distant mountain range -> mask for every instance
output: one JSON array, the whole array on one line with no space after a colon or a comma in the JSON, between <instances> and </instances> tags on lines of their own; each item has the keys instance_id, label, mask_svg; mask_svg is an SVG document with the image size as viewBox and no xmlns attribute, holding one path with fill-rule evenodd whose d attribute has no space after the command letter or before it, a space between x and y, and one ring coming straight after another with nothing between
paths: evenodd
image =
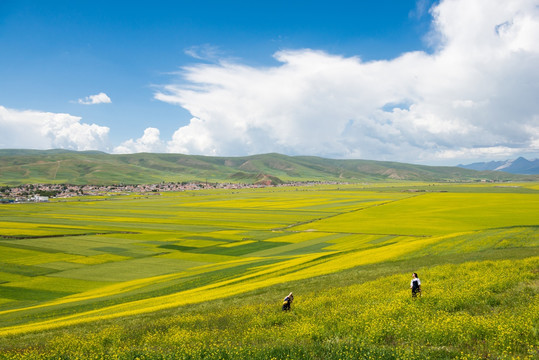
<instances>
[{"instance_id":1,"label":"distant mountain range","mask_svg":"<svg viewBox=\"0 0 539 360\"><path fill-rule=\"evenodd\" d=\"M121 155L92 151L80 152L64 150L5 150L0 150L0 185L17 185L29 183L66 183L79 185L90 184L147 184L165 182L191 182L195 181L276 184L284 182L309 181L367 182L404 180L423 181L463 181L496 180L502 181L539 180L539 175L517 175L499 171L478 171L457 167L428 166L393 162L362 160L340 160L306 156L288 156L274 153L240 157L217 157L175 154L144 153Z\"/></svg>"},{"instance_id":2,"label":"distant mountain range","mask_svg":"<svg viewBox=\"0 0 539 360\"><path fill-rule=\"evenodd\" d=\"M481 171L501 171L514 174L524 174L528 175L535 174L539 174L539 158L531 161L521 157L514 160L499 161L483 162L474 163L466 165L458 165L459 167L469 169Z\"/></svg>"}]
</instances>

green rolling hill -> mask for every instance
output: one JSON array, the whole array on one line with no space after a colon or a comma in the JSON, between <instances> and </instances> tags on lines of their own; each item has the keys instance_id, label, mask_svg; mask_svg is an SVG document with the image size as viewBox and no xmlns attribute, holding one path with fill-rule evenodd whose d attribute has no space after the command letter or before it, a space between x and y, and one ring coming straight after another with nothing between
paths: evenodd
<instances>
[{"instance_id":1,"label":"green rolling hill","mask_svg":"<svg viewBox=\"0 0 539 360\"><path fill-rule=\"evenodd\" d=\"M456 167L427 166L401 163L364 160L341 160L307 156L288 156L274 153L239 157L216 157L176 154L143 153L123 155L118 155L95 151L80 152L65 150L36 150L2 149L0 153L0 185L17 185L27 183L111 184L135 184L169 182L207 181L214 182L267 183L275 184L294 181L334 181L351 182L396 180L417 181L472 181L481 179L503 181L514 181L537 180L538 175L519 175L489 171L478 171Z\"/></svg>"}]
</instances>

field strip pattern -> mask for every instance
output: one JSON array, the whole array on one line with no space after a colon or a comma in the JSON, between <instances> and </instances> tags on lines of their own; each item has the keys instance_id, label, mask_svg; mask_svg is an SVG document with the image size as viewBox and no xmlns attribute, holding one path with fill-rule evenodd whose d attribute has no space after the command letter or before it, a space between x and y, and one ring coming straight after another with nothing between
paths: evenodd
<instances>
[{"instance_id":1,"label":"field strip pattern","mask_svg":"<svg viewBox=\"0 0 539 360\"><path fill-rule=\"evenodd\" d=\"M288 188L269 190L184 192L144 198L129 196L107 200L54 202L41 204L0 205L0 335L17 334L100 320L145 313L230 297L252 291L370 265L394 261L416 255L467 253L497 249L524 249L537 253L539 203L537 194L465 192L431 192L415 193L340 186L298 191Z\"/></svg>"}]
</instances>

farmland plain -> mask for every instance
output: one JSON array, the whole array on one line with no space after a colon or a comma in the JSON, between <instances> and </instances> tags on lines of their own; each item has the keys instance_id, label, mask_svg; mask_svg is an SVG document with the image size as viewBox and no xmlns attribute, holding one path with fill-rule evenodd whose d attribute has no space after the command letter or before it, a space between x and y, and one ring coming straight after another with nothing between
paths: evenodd
<instances>
[{"instance_id":1,"label":"farmland plain","mask_svg":"<svg viewBox=\"0 0 539 360\"><path fill-rule=\"evenodd\" d=\"M538 355L539 313L539 184L472 184L388 183L372 185L348 185L195 191L149 195L107 196L46 203L0 205L0 358L100 358L369 358L482 358L533 358ZM410 300L408 287L410 271L418 271L424 284L424 296L416 301ZM291 313L280 313L278 301L292 289L297 296Z\"/></svg>"}]
</instances>

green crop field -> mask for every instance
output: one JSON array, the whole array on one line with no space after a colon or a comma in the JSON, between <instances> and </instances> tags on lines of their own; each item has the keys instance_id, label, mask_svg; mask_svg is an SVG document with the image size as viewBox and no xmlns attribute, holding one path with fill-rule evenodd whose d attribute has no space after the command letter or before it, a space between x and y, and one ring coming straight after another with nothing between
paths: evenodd
<instances>
[{"instance_id":1,"label":"green crop field","mask_svg":"<svg viewBox=\"0 0 539 360\"><path fill-rule=\"evenodd\" d=\"M235 190L206 190L146 195L83 197L47 203L0 205L0 359L356 359L360 358L439 359L536 359L539 355L539 183L481 184L435 184L418 182L368 185L333 185L302 187L275 187ZM409 286L412 271L417 271L422 282L422 297L411 300ZM292 290L296 296L290 312L281 312L281 300Z\"/></svg>"}]
</instances>

